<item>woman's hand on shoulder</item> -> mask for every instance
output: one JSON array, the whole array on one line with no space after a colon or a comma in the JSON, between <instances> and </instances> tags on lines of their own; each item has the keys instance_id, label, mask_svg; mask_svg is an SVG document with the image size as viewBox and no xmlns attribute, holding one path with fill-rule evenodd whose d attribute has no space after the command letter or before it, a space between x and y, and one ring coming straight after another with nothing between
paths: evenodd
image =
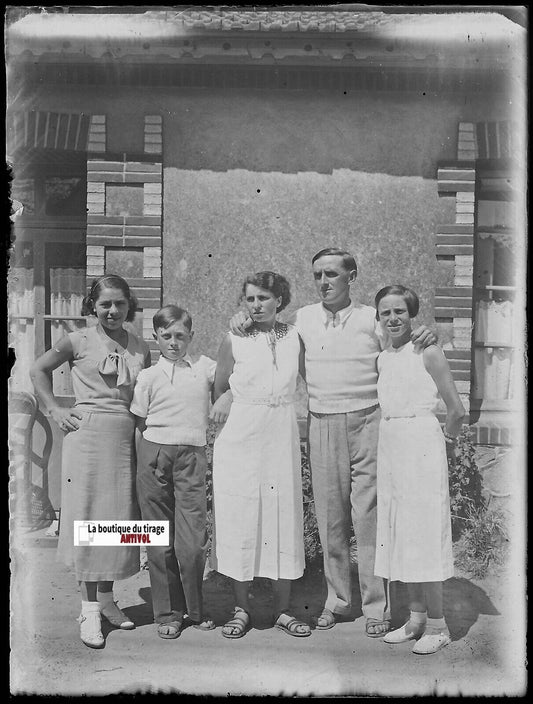
<instances>
[{"instance_id":1,"label":"woman's hand on shoulder","mask_svg":"<svg viewBox=\"0 0 533 704\"><path fill-rule=\"evenodd\" d=\"M411 332L411 340L415 346L421 349L425 349L430 346L437 345L438 339L434 332L426 325L421 325Z\"/></svg>"},{"instance_id":2,"label":"woman's hand on shoulder","mask_svg":"<svg viewBox=\"0 0 533 704\"><path fill-rule=\"evenodd\" d=\"M229 323L230 332L239 337L244 337L249 329L253 323L252 318L247 315L242 311L240 311L233 315Z\"/></svg>"}]
</instances>

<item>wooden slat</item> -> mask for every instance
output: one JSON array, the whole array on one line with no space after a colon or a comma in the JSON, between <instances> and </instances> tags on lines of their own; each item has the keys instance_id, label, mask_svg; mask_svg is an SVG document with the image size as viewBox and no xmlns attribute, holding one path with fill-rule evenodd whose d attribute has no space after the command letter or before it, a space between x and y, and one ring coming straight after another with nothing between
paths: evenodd
<instances>
[{"instance_id":1,"label":"wooden slat","mask_svg":"<svg viewBox=\"0 0 533 704\"><path fill-rule=\"evenodd\" d=\"M471 350L466 350L454 349L452 350L444 350L446 358L450 360L454 359L461 360L471 360Z\"/></svg>"},{"instance_id":2,"label":"wooden slat","mask_svg":"<svg viewBox=\"0 0 533 704\"><path fill-rule=\"evenodd\" d=\"M48 145L48 137L51 113L48 111L46 114L45 124L44 143L44 144L45 149Z\"/></svg>"},{"instance_id":3,"label":"wooden slat","mask_svg":"<svg viewBox=\"0 0 533 704\"><path fill-rule=\"evenodd\" d=\"M435 305L439 307L452 307L468 309L472 308L472 297L446 296L435 296Z\"/></svg>"},{"instance_id":4,"label":"wooden slat","mask_svg":"<svg viewBox=\"0 0 533 704\"><path fill-rule=\"evenodd\" d=\"M87 223L95 225L123 225L157 227L161 227L161 216L150 216L146 215L140 216L110 216L94 214L87 214Z\"/></svg>"},{"instance_id":5,"label":"wooden slat","mask_svg":"<svg viewBox=\"0 0 533 704\"><path fill-rule=\"evenodd\" d=\"M475 181L442 180L438 180L438 193L457 193L458 191L467 192L475 192Z\"/></svg>"},{"instance_id":6,"label":"wooden slat","mask_svg":"<svg viewBox=\"0 0 533 704\"><path fill-rule=\"evenodd\" d=\"M109 216L89 213L87 216L87 224L89 225L102 226L119 225L122 227L124 223L124 218L120 216Z\"/></svg>"},{"instance_id":7,"label":"wooden slat","mask_svg":"<svg viewBox=\"0 0 533 704\"><path fill-rule=\"evenodd\" d=\"M124 161L112 161L98 160L92 159L87 161L87 169L88 173L97 172L106 172L115 171L122 172L124 169Z\"/></svg>"},{"instance_id":8,"label":"wooden slat","mask_svg":"<svg viewBox=\"0 0 533 704\"><path fill-rule=\"evenodd\" d=\"M454 256L461 255L473 255L473 245L443 245L437 244L436 249L437 255L450 255Z\"/></svg>"},{"instance_id":9,"label":"wooden slat","mask_svg":"<svg viewBox=\"0 0 533 704\"><path fill-rule=\"evenodd\" d=\"M437 235L444 234L442 235L451 234L461 234L468 235L466 234L474 235L474 228L473 224L457 223L453 223L449 224L439 224L437 227Z\"/></svg>"},{"instance_id":10,"label":"wooden slat","mask_svg":"<svg viewBox=\"0 0 533 704\"><path fill-rule=\"evenodd\" d=\"M120 236L120 237L124 234L122 225L101 225L87 224L87 235L98 235L111 237L114 236Z\"/></svg>"},{"instance_id":11,"label":"wooden slat","mask_svg":"<svg viewBox=\"0 0 533 704\"><path fill-rule=\"evenodd\" d=\"M140 308L159 308L161 300L160 293L159 295L147 298L148 297L144 297L137 296L138 303Z\"/></svg>"},{"instance_id":12,"label":"wooden slat","mask_svg":"<svg viewBox=\"0 0 533 704\"><path fill-rule=\"evenodd\" d=\"M69 113L68 116L67 126L66 131L65 140L63 148L67 149L71 126L72 114Z\"/></svg>"},{"instance_id":13,"label":"wooden slat","mask_svg":"<svg viewBox=\"0 0 533 704\"><path fill-rule=\"evenodd\" d=\"M87 245L98 246L108 246L119 247L124 246L124 240L122 236L117 237L113 237L96 235L87 235L86 241Z\"/></svg>"},{"instance_id":14,"label":"wooden slat","mask_svg":"<svg viewBox=\"0 0 533 704\"><path fill-rule=\"evenodd\" d=\"M471 367L471 360L459 360L455 359L449 361L450 369L457 371L470 371Z\"/></svg>"},{"instance_id":15,"label":"wooden slat","mask_svg":"<svg viewBox=\"0 0 533 704\"><path fill-rule=\"evenodd\" d=\"M438 168L437 173L437 179L440 181L475 181L476 173L475 169Z\"/></svg>"},{"instance_id":16,"label":"wooden slat","mask_svg":"<svg viewBox=\"0 0 533 704\"><path fill-rule=\"evenodd\" d=\"M139 247L147 247L160 246L161 242L161 237L138 237L126 236L124 239L124 246Z\"/></svg>"},{"instance_id":17,"label":"wooden slat","mask_svg":"<svg viewBox=\"0 0 533 704\"><path fill-rule=\"evenodd\" d=\"M456 381L470 381L471 379L471 375L470 371L458 371L452 370L452 376L455 382Z\"/></svg>"},{"instance_id":18,"label":"wooden slat","mask_svg":"<svg viewBox=\"0 0 533 704\"><path fill-rule=\"evenodd\" d=\"M161 173L162 169L162 163L144 162L126 162L125 167L126 171L134 172L157 173Z\"/></svg>"},{"instance_id":19,"label":"wooden slat","mask_svg":"<svg viewBox=\"0 0 533 704\"><path fill-rule=\"evenodd\" d=\"M121 170L120 172L110 171L105 172L101 171L93 171L88 174L88 181L95 182L109 182L116 183L114 182L122 183L126 182L125 181L124 175Z\"/></svg>"},{"instance_id":20,"label":"wooden slat","mask_svg":"<svg viewBox=\"0 0 533 704\"><path fill-rule=\"evenodd\" d=\"M460 286L455 287L439 287L435 289L435 296L447 296L468 297L472 298L473 292L472 287Z\"/></svg>"},{"instance_id":21,"label":"wooden slat","mask_svg":"<svg viewBox=\"0 0 533 704\"><path fill-rule=\"evenodd\" d=\"M472 308L445 307L436 307L434 312L435 318L472 318Z\"/></svg>"},{"instance_id":22,"label":"wooden slat","mask_svg":"<svg viewBox=\"0 0 533 704\"><path fill-rule=\"evenodd\" d=\"M468 245L473 246L473 235L453 234L437 234L436 239L436 245Z\"/></svg>"},{"instance_id":23,"label":"wooden slat","mask_svg":"<svg viewBox=\"0 0 533 704\"><path fill-rule=\"evenodd\" d=\"M161 286L161 278L152 278L148 279L144 278L133 278L129 277L128 282L131 288L153 289L154 291Z\"/></svg>"}]
</instances>

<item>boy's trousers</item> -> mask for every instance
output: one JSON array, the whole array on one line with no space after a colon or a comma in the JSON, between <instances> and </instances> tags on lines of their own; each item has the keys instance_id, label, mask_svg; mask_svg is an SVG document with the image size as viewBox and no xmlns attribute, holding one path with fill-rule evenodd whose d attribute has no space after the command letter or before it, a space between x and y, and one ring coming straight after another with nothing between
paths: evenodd
<instances>
[{"instance_id":1,"label":"boy's trousers","mask_svg":"<svg viewBox=\"0 0 533 704\"><path fill-rule=\"evenodd\" d=\"M308 417L308 435L310 464L316 516L324 557L324 571L327 584L327 599L324 607L337 614L349 614L351 607L350 530L350 516L356 540L359 582L363 614L367 618L381 620L388 617L387 589L384 579L374 576L377 506L377 449L380 415L379 406L346 413L330 414L310 413Z\"/></svg>"},{"instance_id":2,"label":"boy's trousers","mask_svg":"<svg viewBox=\"0 0 533 704\"><path fill-rule=\"evenodd\" d=\"M170 546L148 546L147 550L154 617L155 622L162 623L181 619L186 612L193 621L202 621L202 586L208 543L206 520L206 488L205 483L207 462L204 448L190 445L162 445L148 441L143 438L140 442L137 473L137 493L143 520L169 520Z\"/></svg>"}]
</instances>

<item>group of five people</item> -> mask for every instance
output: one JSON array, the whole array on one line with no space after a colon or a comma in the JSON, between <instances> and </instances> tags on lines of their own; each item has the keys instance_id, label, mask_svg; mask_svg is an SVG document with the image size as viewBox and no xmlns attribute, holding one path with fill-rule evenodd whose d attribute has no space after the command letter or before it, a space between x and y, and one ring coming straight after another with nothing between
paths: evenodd
<instances>
[{"instance_id":1,"label":"group of five people","mask_svg":"<svg viewBox=\"0 0 533 704\"><path fill-rule=\"evenodd\" d=\"M453 574L447 462L465 414L444 356L427 326L411 327L419 308L416 293L398 284L378 291L375 309L358 303L350 293L357 276L356 262L350 253L332 247L318 252L311 261L320 303L303 307L282 323L277 316L290 302L290 283L278 273L265 271L246 277L241 292L245 310L233 316L216 361L188 354L193 334L191 314L176 305L165 305L153 318L154 333L161 355L153 367L147 345L123 326L134 317L136 302L125 279L109 273L96 280L84 302L84 314L97 316L97 324L69 334L35 362L31 372L35 391L65 435L62 458L62 506L59 554L75 571L82 593L81 640L91 647L102 647L101 617L126 630L135 626L114 602L113 582L134 575L140 567L137 548L73 546L73 520L136 520L139 506L142 520L169 520L171 544L147 548L154 615L160 638L178 638L186 616L198 629L211 630L216 626L203 609L202 586L208 543L206 524L206 430L209 417L219 425L213 453L213 504L212 567L232 580L236 608L221 632L227 638L240 638L251 628L250 583L257 576L273 581L273 626L294 637L308 637L312 628L290 612L291 582L302 576L305 568L300 444L295 405L298 373L306 380L308 396L308 445L315 509L324 558L327 599L314 624L317 630L329 629L351 612L350 527L357 542L358 575L366 634L393 643L415 640L413 653L434 653L451 641L443 616L442 582ZM392 632L388 587L390 579L408 583L410 619ZM49 373L65 362L70 364L76 401L73 408L62 408L53 394ZM435 415L439 394L448 409L443 431Z\"/></svg>"}]
</instances>

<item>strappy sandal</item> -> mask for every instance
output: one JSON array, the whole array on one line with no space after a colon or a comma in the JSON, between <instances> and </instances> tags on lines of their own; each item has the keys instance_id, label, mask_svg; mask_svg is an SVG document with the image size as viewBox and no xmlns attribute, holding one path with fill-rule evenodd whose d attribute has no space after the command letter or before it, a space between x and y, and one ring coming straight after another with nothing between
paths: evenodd
<instances>
[{"instance_id":1,"label":"strappy sandal","mask_svg":"<svg viewBox=\"0 0 533 704\"><path fill-rule=\"evenodd\" d=\"M222 628L222 635L226 638L235 639L243 637L251 628L251 618L249 613L245 610L239 607L235 607L233 611L234 618L229 620ZM229 633L223 631L227 628L231 628L235 632ZM245 621L243 617L239 617L239 614L244 614L248 620Z\"/></svg>"},{"instance_id":2,"label":"strappy sandal","mask_svg":"<svg viewBox=\"0 0 533 704\"><path fill-rule=\"evenodd\" d=\"M354 620L352 616L348 615L340 614L335 613L325 607L320 615L311 619L316 630L328 630L334 627L338 623L347 622L351 622ZM322 624L318 623L321 621L323 622Z\"/></svg>"},{"instance_id":3,"label":"strappy sandal","mask_svg":"<svg viewBox=\"0 0 533 704\"><path fill-rule=\"evenodd\" d=\"M179 637L181 633L182 627L182 621L178 620L171 621L158 624L157 632L160 637L164 639L175 639Z\"/></svg>"},{"instance_id":4,"label":"strappy sandal","mask_svg":"<svg viewBox=\"0 0 533 704\"><path fill-rule=\"evenodd\" d=\"M274 627L291 636L298 637L307 637L311 635L311 631L309 625L282 611L278 616L274 623ZM284 624L279 622L279 618L283 615L287 616L289 620ZM303 628L302 627L307 629L303 631L297 629Z\"/></svg>"},{"instance_id":5,"label":"strappy sandal","mask_svg":"<svg viewBox=\"0 0 533 704\"><path fill-rule=\"evenodd\" d=\"M385 634L389 632L391 628L391 621L387 619L382 620L370 618L367 618L365 627L366 635L371 638L380 638L385 636ZM377 632L372 632L370 629L380 626L385 626L385 629Z\"/></svg>"},{"instance_id":6,"label":"strappy sandal","mask_svg":"<svg viewBox=\"0 0 533 704\"><path fill-rule=\"evenodd\" d=\"M334 627L336 623L336 616L330 609L324 608L321 614L313 619L313 622L317 630L328 630ZM318 623L322 620L322 624Z\"/></svg>"},{"instance_id":7,"label":"strappy sandal","mask_svg":"<svg viewBox=\"0 0 533 704\"><path fill-rule=\"evenodd\" d=\"M193 628L203 631L210 631L215 629L216 625L213 620L213 619L208 616L204 616L201 621L197 622L193 622Z\"/></svg>"}]
</instances>

